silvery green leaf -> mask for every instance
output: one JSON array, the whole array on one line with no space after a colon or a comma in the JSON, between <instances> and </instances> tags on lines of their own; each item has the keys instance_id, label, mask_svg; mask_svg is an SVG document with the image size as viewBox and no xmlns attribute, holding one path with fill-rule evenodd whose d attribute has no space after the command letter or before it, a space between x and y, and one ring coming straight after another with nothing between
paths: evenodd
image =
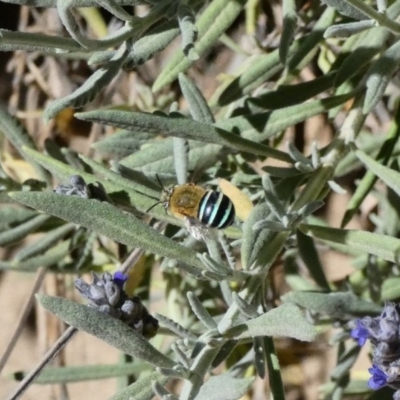
<instances>
[{"instance_id":1,"label":"silvery green leaf","mask_svg":"<svg viewBox=\"0 0 400 400\"><path fill-rule=\"evenodd\" d=\"M281 222L265 219L258 221L253 225L253 230L258 231L264 229L266 229L275 232L279 232L286 231L290 230L290 228L282 223Z\"/></svg>"},{"instance_id":2,"label":"silvery green leaf","mask_svg":"<svg viewBox=\"0 0 400 400\"><path fill-rule=\"evenodd\" d=\"M371 171L376 175L384 182L395 192L400 196L400 173L388 167L383 165L372 158L363 152L358 149L355 153L359 160Z\"/></svg>"},{"instance_id":3,"label":"silvery green leaf","mask_svg":"<svg viewBox=\"0 0 400 400\"><path fill-rule=\"evenodd\" d=\"M280 200L275 190L275 188L271 180L267 174L262 175L262 184L265 194L265 199L269 207L276 217L281 221L287 213L280 201Z\"/></svg>"},{"instance_id":4,"label":"silvery green leaf","mask_svg":"<svg viewBox=\"0 0 400 400\"><path fill-rule=\"evenodd\" d=\"M156 366L167 368L174 368L175 362L161 353L153 346L139 333L121 321L86 305L73 302L66 299L44 295L36 295L38 302L48 311L52 313L71 326L95 336L127 354Z\"/></svg>"},{"instance_id":5,"label":"silvery green leaf","mask_svg":"<svg viewBox=\"0 0 400 400\"><path fill-rule=\"evenodd\" d=\"M114 192L123 194L124 200L123 204L128 203L127 205L132 204L136 208L144 212L152 205L154 204L154 199L144 194L151 187L140 185L138 181L134 182L135 181L126 182L127 180L114 173L115 175L112 180L102 179L78 169L72 167L36 151L24 148L24 151L34 160L52 173L55 178L62 182L67 182L72 175L80 175L87 184L96 184L96 182L100 182L108 194L112 194ZM177 223L176 219L166 214L162 206L160 210L153 209L152 214L162 219L171 223ZM136 185L135 189L131 189L132 185ZM109 174L111 172L107 170Z\"/></svg>"},{"instance_id":6,"label":"silvery green leaf","mask_svg":"<svg viewBox=\"0 0 400 400\"><path fill-rule=\"evenodd\" d=\"M151 146L144 146L139 150L121 160L119 164L132 169L137 169L147 174L152 175L156 173L160 175L175 175L175 168L173 152L173 138L165 138L167 139L151 142ZM219 145L189 140L189 145L190 149L188 157L189 164L187 169L193 172L200 163L205 168L213 166L221 156L221 151L222 147Z\"/></svg>"},{"instance_id":7,"label":"silvery green leaf","mask_svg":"<svg viewBox=\"0 0 400 400\"><path fill-rule=\"evenodd\" d=\"M108 85L111 81L120 71L127 55L126 46L122 44L109 63L104 65L96 71L78 88L71 94L61 99L55 100L47 106L42 117L47 121L48 121L65 108L69 107L78 108L83 106L93 100L96 95Z\"/></svg>"},{"instance_id":8,"label":"silvery green leaf","mask_svg":"<svg viewBox=\"0 0 400 400\"><path fill-rule=\"evenodd\" d=\"M199 299L193 292L189 291L188 293L187 291L187 296L190 306L192 310L200 321L209 329L215 329L217 328L217 324L203 305Z\"/></svg>"},{"instance_id":9,"label":"silvery green leaf","mask_svg":"<svg viewBox=\"0 0 400 400\"><path fill-rule=\"evenodd\" d=\"M59 36L46 35L38 33L28 32L11 31L0 29L0 51L11 51L22 50L31 52L36 51L43 53L49 53L56 54L61 52L82 51L82 46L73 39Z\"/></svg>"},{"instance_id":10,"label":"silvery green leaf","mask_svg":"<svg viewBox=\"0 0 400 400\"><path fill-rule=\"evenodd\" d=\"M272 232L265 229L260 232L253 229L253 226L260 221L270 217L271 213L269 206L264 203L258 203L251 212L249 217L243 224L243 240L241 250L241 260L244 268L249 269L254 264L267 243L272 238L273 234Z\"/></svg>"},{"instance_id":11,"label":"silvery green leaf","mask_svg":"<svg viewBox=\"0 0 400 400\"><path fill-rule=\"evenodd\" d=\"M0 230L3 230L3 228L8 229L10 225L21 223L37 215L36 211L20 207L5 206L0 208Z\"/></svg>"},{"instance_id":12,"label":"silvery green leaf","mask_svg":"<svg viewBox=\"0 0 400 400\"><path fill-rule=\"evenodd\" d=\"M119 364L106 364L84 365L57 367L46 367L41 373L39 377L35 380L35 384L51 384L64 383L79 382L91 380L97 380L125 376L131 374L139 374L152 368L149 365L143 362L136 362L131 363ZM20 378L24 378L27 374L23 373Z\"/></svg>"},{"instance_id":13,"label":"silvery green leaf","mask_svg":"<svg viewBox=\"0 0 400 400\"><path fill-rule=\"evenodd\" d=\"M97 4L105 9L117 18L123 21L129 21L132 22L136 18L124 10L120 4L118 4L118 2L114 0L96 0Z\"/></svg>"},{"instance_id":14,"label":"silvery green leaf","mask_svg":"<svg viewBox=\"0 0 400 400\"><path fill-rule=\"evenodd\" d=\"M71 232L76 229L75 224L65 224L60 227L52 230L44 236L39 239L33 243L27 245L17 252L15 256L15 260L20 261L26 260L28 258L45 252L51 248L61 239Z\"/></svg>"},{"instance_id":15,"label":"silvery green leaf","mask_svg":"<svg viewBox=\"0 0 400 400\"><path fill-rule=\"evenodd\" d=\"M398 41L381 54L381 56L375 61L367 72L366 81L366 85L367 89L363 107L363 113L368 114L372 109L381 99L392 76L398 68L400 61L400 39Z\"/></svg>"},{"instance_id":16,"label":"silvery green leaf","mask_svg":"<svg viewBox=\"0 0 400 400\"><path fill-rule=\"evenodd\" d=\"M188 177L188 168L189 160L188 162L189 144L186 139L174 137L173 139L174 157L175 171L178 184L181 185L187 183Z\"/></svg>"},{"instance_id":17,"label":"silvery green leaf","mask_svg":"<svg viewBox=\"0 0 400 400\"><path fill-rule=\"evenodd\" d=\"M359 20L363 20L369 17L361 11L344 0L322 0L322 2L331 7L335 9L340 13L346 16Z\"/></svg>"},{"instance_id":18,"label":"silvery green leaf","mask_svg":"<svg viewBox=\"0 0 400 400\"><path fill-rule=\"evenodd\" d=\"M326 291L330 291L329 283L327 279L317 251L314 243L313 239L308 236L303 234L301 231L297 230L297 239L299 252L302 259L311 276L319 286Z\"/></svg>"},{"instance_id":19,"label":"silvery green leaf","mask_svg":"<svg viewBox=\"0 0 400 400\"><path fill-rule=\"evenodd\" d=\"M120 243L141 248L170 258L175 259L187 264L195 275L199 275L203 266L201 262L197 257L197 253L190 249L180 245L176 242L159 233L148 225L131 214L127 214L107 203L94 200L90 200L74 196L63 196L52 193L38 192L15 192L11 194L15 200L34 208L63 219L78 224L110 238Z\"/></svg>"},{"instance_id":20,"label":"silvery green leaf","mask_svg":"<svg viewBox=\"0 0 400 400\"><path fill-rule=\"evenodd\" d=\"M285 303L293 303L305 309L335 318L342 318L351 316L378 315L382 310L382 306L361 299L349 292L326 293L311 291L293 291L281 297Z\"/></svg>"},{"instance_id":21,"label":"silvery green leaf","mask_svg":"<svg viewBox=\"0 0 400 400\"><path fill-rule=\"evenodd\" d=\"M134 132L122 130L117 132L112 135L92 144L92 148L93 148L105 155L111 156L115 159L119 160L132 154L138 150L142 144L146 142L150 137L150 136L145 133L138 132Z\"/></svg>"},{"instance_id":22,"label":"silvery green leaf","mask_svg":"<svg viewBox=\"0 0 400 400\"><path fill-rule=\"evenodd\" d=\"M362 348L357 344L352 344L344 353L339 355L337 365L330 374L331 378L335 381L339 381L349 374L350 369L351 369L357 360L360 352Z\"/></svg>"},{"instance_id":23,"label":"silvery green leaf","mask_svg":"<svg viewBox=\"0 0 400 400\"><path fill-rule=\"evenodd\" d=\"M330 26L325 32L324 35L325 38L336 37L348 37L368 29L372 28L376 26L376 22L373 20L362 20L364 21L359 21L351 23L338 24Z\"/></svg>"},{"instance_id":24,"label":"silvery green leaf","mask_svg":"<svg viewBox=\"0 0 400 400\"><path fill-rule=\"evenodd\" d=\"M198 28L198 39L195 44L194 49L199 56L203 55L229 27L234 21L242 10L246 2L243 0L238 0L233 2L229 0L215 0L207 5L207 7L197 19L196 24ZM177 51L159 75L153 85L153 91L157 91L166 85L174 81L178 77L179 73L184 72L192 65L193 61L187 58L182 51Z\"/></svg>"},{"instance_id":25,"label":"silvery green leaf","mask_svg":"<svg viewBox=\"0 0 400 400\"><path fill-rule=\"evenodd\" d=\"M179 83L183 94L189 106L190 113L194 120L212 124L214 121L214 117L208 105L206 100L201 92L197 87L192 80L187 77L186 75L181 73L178 78L179 78Z\"/></svg>"},{"instance_id":26,"label":"silvery green leaf","mask_svg":"<svg viewBox=\"0 0 400 400\"><path fill-rule=\"evenodd\" d=\"M334 86L339 86L347 80L359 72L362 67L372 60L375 55L382 51L391 34L389 30L383 27L376 27L369 30L356 44L352 44L348 50L349 54L339 68ZM400 1L396 1L387 9L387 17L395 21L400 14Z\"/></svg>"},{"instance_id":27,"label":"silvery green leaf","mask_svg":"<svg viewBox=\"0 0 400 400\"><path fill-rule=\"evenodd\" d=\"M335 96L323 99L319 99L287 107L277 110L253 114L247 114L233 117L223 120L217 121L215 126L227 131L240 131L242 137L257 142L262 142L270 138L288 128L316 115L323 113L332 108L339 106L355 96L355 92L350 92L346 94ZM292 160L285 159L284 161L292 162Z\"/></svg>"},{"instance_id":28,"label":"silvery green leaf","mask_svg":"<svg viewBox=\"0 0 400 400\"><path fill-rule=\"evenodd\" d=\"M210 378L202 385L198 394L195 398L195 400L236 400L240 398L245 395L253 382L255 378L236 378L227 373L216 376L213 376Z\"/></svg>"},{"instance_id":29,"label":"silvery green leaf","mask_svg":"<svg viewBox=\"0 0 400 400\"><path fill-rule=\"evenodd\" d=\"M332 72L309 81L290 85L279 85L276 90L269 91L256 97L249 97L246 99L246 103L253 112L262 112L267 109L270 110L275 110L284 108L293 105L300 104L308 100L317 95L326 91L332 87L336 76L336 72Z\"/></svg>"},{"instance_id":30,"label":"silvery green leaf","mask_svg":"<svg viewBox=\"0 0 400 400\"><path fill-rule=\"evenodd\" d=\"M263 340L265 338L259 337L255 337L253 340L254 358L254 362L257 373L258 376L262 379L264 379L265 375L266 362L265 361L266 357L265 356L265 350Z\"/></svg>"},{"instance_id":31,"label":"silvery green leaf","mask_svg":"<svg viewBox=\"0 0 400 400\"><path fill-rule=\"evenodd\" d=\"M176 20L171 20L162 23L156 24L156 26L134 43L126 59L126 63L124 64L124 68L131 69L146 62L147 60L151 59L154 55L163 50L179 35L180 31Z\"/></svg>"},{"instance_id":32,"label":"silvery green leaf","mask_svg":"<svg viewBox=\"0 0 400 400\"><path fill-rule=\"evenodd\" d=\"M179 25L182 36L182 50L186 57L193 61L198 59L199 57L194 47L194 44L197 39L198 34L198 30L195 24L195 18L192 9L186 4L180 3L178 7L178 17Z\"/></svg>"},{"instance_id":33,"label":"silvery green leaf","mask_svg":"<svg viewBox=\"0 0 400 400\"><path fill-rule=\"evenodd\" d=\"M34 232L42 226L46 222L51 218L47 215L38 215L28 220L23 222L17 226L13 228L4 231L0 233L0 246L5 246L15 242L23 239L31 233Z\"/></svg>"},{"instance_id":34,"label":"silvery green leaf","mask_svg":"<svg viewBox=\"0 0 400 400\"><path fill-rule=\"evenodd\" d=\"M157 380L161 386L166 385L171 379L170 377L166 377L162 376L159 372L155 372L149 375L141 377L135 382L127 387L120 390L113 396L107 400L125 400L129 399L140 400L150 400L154 399L154 394L152 385L153 381Z\"/></svg>"},{"instance_id":35,"label":"silvery green leaf","mask_svg":"<svg viewBox=\"0 0 400 400\"><path fill-rule=\"evenodd\" d=\"M310 324L297 306L289 303L286 303L244 323L233 327L224 333L227 337L231 337L235 339L240 339L252 337L268 336L281 337L289 337L304 341L310 341L314 340L317 333L316 328Z\"/></svg>"},{"instance_id":36,"label":"silvery green leaf","mask_svg":"<svg viewBox=\"0 0 400 400\"><path fill-rule=\"evenodd\" d=\"M235 292L232 293L232 298L234 302L235 302L242 314L246 316L248 318L254 318L258 316L257 308L254 305L250 304Z\"/></svg>"},{"instance_id":37,"label":"silvery green leaf","mask_svg":"<svg viewBox=\"0 0 400 400\"><path fill-rule=\"evenodd\" d=\"M289 50L289 48L293 40L295 31L297 24L297 15L296 4L294 0L283 0L283 5L282 9L283 15L283 28L280 41L279 52L280 59L283 64L285 64Z\"/></svg>"},{"instance_id":38,"label":"silvery green leaf","mask_svg":"<svg viewBox=\"0 0 400 400\"><path fill-rule=\"evenodd\" d=\"M178 336L182 338L186 338L192 340L197 341L197 336L195 335L187 329L186 329L176 322L160 314L156 314L155 317L159 320L160 324L161 325L167 328L173 332Z\"/></svg>"},{"instance_id":39,"label":"silvery green leaf","mask_svg":"<svg viewBox=\"0 0 400 400\"><path fill-rule=\"evenodd\" d=\"M57 6L57 0L30 0L29 5L36 7L42 7L46 8L49 7L53 8ZM72 7L89 7L97 5L97 0L76 0L70 3ZM143 0L114 0L118 4L128 6L138 5L143 4ZM3 2L22 5L27 5L25 0L7 0Z\"/></svg>"},{"instance_id":40,"label":"silvery green leaf","mask_svg":"<svg viewBox=\"0 0 400 400\"><path fill-rule=\"evenodd\" d=\"M242 151L274 158L290 162L290 157L285 153L262 144L245 139L235 134L215 126L203 123L186 118L179 114L166 116L128 111L114 110L98 110L74 114L79 119L100 123L126 129L151 133L155 135L161 134L223 145L229 148Z\"/></svg>"},{"instance_id":41,"label":"silvery green leaf","mask_svg":"<svg viewBox=\"0 0 400 400\"><path fill-rule=\"evenodd\" d=\"M54 246L44 254L36 257L29 258L23 261L0 261L0 270L11 270L23 272L35 272L38 268L43 267L41 268L51 267L56 265L66 257L70 252L70 241L65 241L55 246Z\"/></svg>"},{"instance_id":42,"label":"silvery green leaf","mask_svg":"<svg viewBox=\"0 0 400 400\"><path fill-rule=\"evenodd\" d=\"M307 64L308 64L316 52L319 51L319 47L320 43L323 39L323 33L327 28L333 24L336 17L336 13L334 9L330 7L327 7L322 14L312 29L312 30L301 42L298 47L290 58L287 63L287 67L290 73L296 69L300 70Z\"/></svg>"},{"instance_id":43,"label":"silvery green leaf","mask_svg":"<svg viewBox=\"0 0 400 400\"><path fill-rule=\"evenodd\" d=\"M388 236L370 232L357 230L349 230L325 227L314 225L300 224L299 228L306 234L313 237L319 241L330 242L347 245L354 250L359 250L376 256L388 261L396 262L400 253L400 239L395 238Z\"/></svg>"},{"instance_id":44,"label":"silvery green leaf","mask_svg":"<svg viewBox=\"0 0 400 400\"><path fill-rule=\"evenodd\" d=\"M393 301L399 298L400 296L400 277L395 276L397 277L389 277L383 281L383 283L381 289L381 300L384 301Z\"/></svg>"}]
</instances>

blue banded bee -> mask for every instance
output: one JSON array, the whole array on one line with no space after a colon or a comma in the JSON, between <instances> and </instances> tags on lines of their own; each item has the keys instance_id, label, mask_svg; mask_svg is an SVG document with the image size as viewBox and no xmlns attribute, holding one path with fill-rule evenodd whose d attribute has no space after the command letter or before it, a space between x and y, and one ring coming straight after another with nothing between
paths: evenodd
<instances>
[{"instance_id":1,"label":"blue banded bee","mask_svg":"<svg viewBox=\"0 0 400 400\"><path fill-rule=\"evenodd\" d=\"M190 183L179 185L166 190L165 189L161 200L167 210L174 216L179 219L190 218L197 220L202 224L213 228L222 229L229 226L234 222L235 214L235 209L230 199L225 195L216 191L208 191L200 186Z\"/></svg>"},{"instance_id":2,"label":"blue banded bee","mask_svg":"<svg viewBox=\"0 0 400 400\"><path fill-rule=\"evenodd\" d=\"M188 183L175 186L168 189L163 189L161 200L149 209L149 210L158 204L163 204L170 214L179 219L183 220L188 219L191 224L195 224L213 228L222 229L230 226L234 222L235 214L234 206L230 199L225 195L217 191L207 190L200 186L193 183Z\"/></svg>"}]
</instances>

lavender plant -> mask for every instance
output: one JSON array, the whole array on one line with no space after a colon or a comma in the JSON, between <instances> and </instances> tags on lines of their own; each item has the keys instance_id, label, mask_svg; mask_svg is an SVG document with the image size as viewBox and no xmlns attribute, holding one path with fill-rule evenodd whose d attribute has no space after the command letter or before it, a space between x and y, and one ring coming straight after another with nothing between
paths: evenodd
<instances>
[{"instance_id":1,"label":"lavender plant","mask_svg":"<svg viewBox=\"0 0 400 400\"><path fill-rule=\"evenodd\" d=\"M47 274L75 274L75 287L90 304L85 305L69 298L37 295L38 303L70 326L36 368L23 376L8 400L19 398L33 382L72 382L78 372L80 379L133 376L133 381L117 391L111 399L232 400L255 397L256 376L269 381L268 391L275 400L284 399L288 389L279 365L278 337L313 343L336 328L331 344L337 347L337 364L320 390L324 398L373 398L372 390L379 390L379 398L398 399L399 292L399 214L400 176L398 163L399 133L398 82L400 1L327 0L301 4L288 0L280 4L240 0L189 1L76 0L15 0L31 18L21 18L19 31L0 30L0 50L13 53L14 92L0 110L0 128L4 146L0 176L0 245L11 250L0 268L11 274L40 271L32 295ZM220 177L220 188L235 206L236 222L223 231L177 219L158 204L163 187L190 182L215 190ZM55 379L49 363L79 330L89 332L132 358L120 365L59 368ZM49 123L68 136L85 122L91 125L92 149L86 151L50 138L44 141L35 133L48 129ZM336 280L327 273L325 249L348 256L356 266L349 275ZM351 371L367 338L372 342L371 378L355 379ZM311 140L304 146L309 121L320 115L332 133L328 141ZM346 209L341 211L340 229L329 221L326 211L334 194L346 197ZM180 305L156 311L151 293L159 283L160 271L165 282L162 297ZM215 74L219 51L242 65L232 74L226 66L218 83ZM372 199L376 207L355 230L345 227L364 213L362 206ZM30 170L29 180L13 169L16 150ZM43 122L18 121L32 109L40 111ZM0 360L1 372L17 339L17 332ZM36 28L51 21L52 31L23 28L32 19ZM279 268L285 290L275 283ZM91 271L93 283L81 276ZM42 235L30 242L31 234Z\"/></svg>"}]
</instances>

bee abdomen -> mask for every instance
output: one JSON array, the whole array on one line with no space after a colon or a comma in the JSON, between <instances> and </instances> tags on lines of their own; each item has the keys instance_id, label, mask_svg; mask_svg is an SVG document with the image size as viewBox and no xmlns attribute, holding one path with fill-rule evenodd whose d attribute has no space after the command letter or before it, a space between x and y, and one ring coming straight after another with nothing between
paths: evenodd
<instances>
[{"instance_id":1,"label":"bee abdomen","mask_svg":"<svg viewBox=\"0 0 400 400\"><path fill-rule=\"evenodd\" d=\"M198 219L204 224L211 227L221 229L226 227L232 224L234 220L235 214L234 206L229 198L223 194L219 192L215 191L207 191L200 201L198 216Z\"/></svg>"}]
</instances>

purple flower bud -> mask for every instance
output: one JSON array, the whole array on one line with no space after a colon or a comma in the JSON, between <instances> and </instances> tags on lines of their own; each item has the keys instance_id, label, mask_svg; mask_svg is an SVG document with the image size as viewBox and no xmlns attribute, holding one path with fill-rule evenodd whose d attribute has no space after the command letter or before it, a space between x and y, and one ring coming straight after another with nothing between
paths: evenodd
<instances>
[{"instance_id":1,"label":"purple flower bud","mask_svg":"<svg viewBox=\"0 0 400 400\"><path fill-rule=\"evenodd\" d=\"M383 387L387 384L387 378L385 373L376 366L374 364L372 367L368 369L368 370L372 376L368 381L368 385L371 389L376 390L377 390Z\"/></svg>"},{"instance_id":2,"label":"purple flower bud","mask_svg":"<svg viewBox=\"0 0 400 400\"><path fill-rule=\"evenodd\" d=\"M128 278L128 275L123 274L121 271L117 271L116 273L115 271L113 278L113 282L121 289L122 289L124 284Z\"/></svg>"},{"instance_id":3,"label":"purple flower bud","mask_svg":"<svg viewBox=\"0 0 400 400\"><path fill-rule=\"evenodd\" d=\"M358 343L359 346L363 346L368 338L370 338L369 332L367 328L365 328L361 320L356 320L357 327L351 330L351 336L355 339L357 339Z\"/></svg>"}]
</instances>

